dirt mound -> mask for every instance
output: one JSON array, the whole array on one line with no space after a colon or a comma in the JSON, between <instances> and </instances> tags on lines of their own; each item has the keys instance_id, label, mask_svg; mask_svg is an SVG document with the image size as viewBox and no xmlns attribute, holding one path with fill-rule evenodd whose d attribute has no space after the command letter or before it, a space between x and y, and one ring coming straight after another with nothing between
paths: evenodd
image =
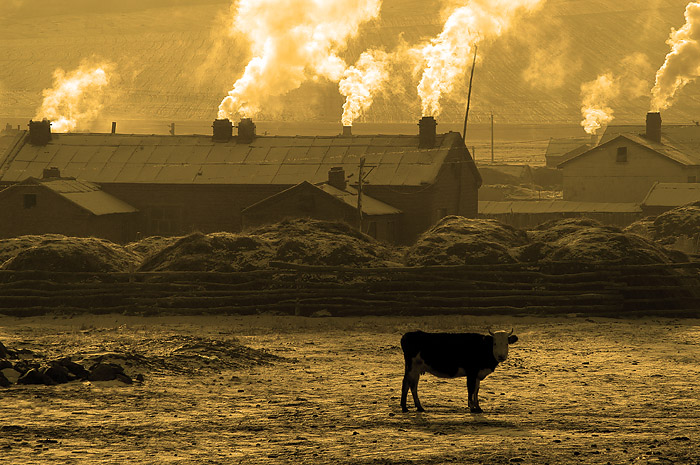
<instances>
[{"instance_id":1,"label":"dirt mound","mask_svg":"<svg viewBox=\"0 0 700 465\"><path fill-rule=\"evenodd\" d=\"M522 231L494 220L472 219L456 216L449 216L444 218L428 231L420 236L416 244L409 248L406 254L405 263L410 266L512 263L518 261L512 252L519 247L526 246L528 242L527 235Z\"/></svg>"},{"instance_id":2,"label":"dirt mound","mask_svg":"<svg viewBox=\"0 0 700 465\"><path fill-rule=\"evenodd\" d=\"M616 261L626 264L636 264L669 263L674 261L674 254L651 241L636 234L625 232L616 227L604 225L594 220L586 219L566 219L545 223L530 231L529 235L534 244L542 244L540 260L549 261L577 261L581 262Z\"/></svg>"},{"instance_id":3,"label":"dirt mound","mask_svg":"<svg viewBox=\"0 0 700 465\"><path fill-rule=\"evenodd\" d=\"M653 225L654 239L661 240L671 238L677 238L683 236L694 237L700 234L700 202L696 202L685 206L675 208L661 214L654 220Z\"/></svg>"},{"instance_id":4,"label":"dirt mound","mask_svg":"<svg viewBox=\"0 0 700 465\"><path fill-rule=\"evenodd\" d=\"M69 237L58 235L46 235L44 236L25 236L15 239L20 247L16 248L17 253L11 258L5 261L1 268L8 270L30 270L80 272L124 272L136 267L140 260L139 256L126 250L120 246L104 239ZM34 245L25 247L33 241Z\"/></svg>"},{"instance_id":5,"label":"dirt mound","mask_svg":"<svg viewBox=\"0 0 700 465\"><path fill-rule=\"evenodd\" d=\"M654 225L655 217L645 217L632 223L623 229L623 232L627 233L631 233L639 235L648 239L654 239Z\"/></svg>"},{"instance_id":6,"label":"dirt mound","mask_svg":"<svg viewBox=\"0 0 700 465\"><path fill-rule=\"evenodd\" d=\"M4 239L0 239L0 265L14 257L20 252L30 248L41 244L54 242L60 240L65 239L65 236L58 234L47 234L43 235L27 235Z\"/></svg>"}]
</instances>

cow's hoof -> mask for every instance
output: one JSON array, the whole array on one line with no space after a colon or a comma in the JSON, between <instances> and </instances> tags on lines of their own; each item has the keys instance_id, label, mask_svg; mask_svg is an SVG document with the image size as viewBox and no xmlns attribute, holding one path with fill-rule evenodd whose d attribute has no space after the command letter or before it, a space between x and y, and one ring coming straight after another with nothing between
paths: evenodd
<instances>
[{"instance_id":1,"label":"cow's hoof","mask_svg":"<svg viewBox=\"0 0 700 465\"><path fill-rule=\"evenodd\" d=\"M480 408L472 408L470 409L471 413L483 413L483 410Z\"/></svg>"},{"instance_id":2,"label":"cow's hoof","mask_svg":"<svg viewBox=\"0 0 700 465\"><path fill-rule=\"evenodd\" d=\"M405 413L409 411L407 407L402 407L402 412Z\"/></svg>"},{"instance_id":3,"label":"cow's hoof","mask_svg":"<svg viewBox=\"0 0 700 465\"><path fill-rule=\"evenodd\" d=\"M424 408L420 407L416 409L418 410L416 411L421 412L425 412Z\"/></svg>"}]
</instances>

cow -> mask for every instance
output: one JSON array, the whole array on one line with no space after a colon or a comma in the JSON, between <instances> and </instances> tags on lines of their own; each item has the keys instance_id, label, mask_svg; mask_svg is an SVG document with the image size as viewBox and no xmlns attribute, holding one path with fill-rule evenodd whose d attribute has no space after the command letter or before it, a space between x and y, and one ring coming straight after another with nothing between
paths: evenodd
<instances>
[{"instance_id":1,"label":"cow","mask_svg":"<svg viewBox=\"0 0 700 465\"><path fill-rule=\"evenodd\" d=\"M506 360L508 353L508 345L517 342L518 338L513 332L500 331L492 332L489 328L489 335L474 333L429 333L421 331L408 332L401 337L401 344L405 361L405 372L402 386L401 403L402 411L407 412L407 393L410 388L417 411L425 412L418 397L417 388L420 375L427 372L442 378L467 377L468 397L468 405L471 413L482 413L478 399L478 393L481 380L494 371L498 364Z\"/></svg>"}]
</instances>

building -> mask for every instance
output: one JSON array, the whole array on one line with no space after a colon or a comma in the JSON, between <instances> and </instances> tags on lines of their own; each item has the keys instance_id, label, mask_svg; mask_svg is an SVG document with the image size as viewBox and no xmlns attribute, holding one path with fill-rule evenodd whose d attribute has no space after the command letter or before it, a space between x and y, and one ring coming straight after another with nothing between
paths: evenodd
<instances>
[{"instance_id":1,"label":"building","mask_svg":"<svg viewBox=\"0 0 700 465\"><path fill-rule=\"evenodd\" d=\"M401 221L401 211L367 195L363 195L361 201L358 200L358 190L347 185L343 168L336 169L329 170L329 181L315 185L305 181L260 201L244 209L242 215L244 229L270 223L278 222L288 218L306 217L332 221L342 221L358 227L360 220L359 209L362 209L362 231L379 240L390 242L396 242L397 226Z\"/></svg>"},{"instance_id":2,"label":"building","mask_svg":"<svg viewBox=\"0 0 700 465\"><path fill-rule=\"evenodd\" d=\"M588 137L550 138L545 154L546 167L551 168L556 168L559 164L584 152L596 146L597 144L597 136L593 135Z\"/></svg>"},{"instance_id":3,"label":"building","mask_svg":"<svg viewBox=\"0 0 700 465\"><path fill-rule=\"evenodd\" d=\"M55 233L70 236L93 236L108 239L114 242L125 242L135 235L138 222L138 210L102 190L95 184L70 178L62 178L56 168L45 170L41 179L31 177L0 191L0 237L5 238L33 234Z\"/></svg>"},{"instance_id":4,"label":"building","mask_svg":"<svg viewBox=\"0 0 700 465\"><path fill-rule=\"evenodd\" d=\"M599 145L561 163L557 166L563 171L563 200L583 202L641 203L655 182L673 183L696 182L700 179L700 126L677 127L670 131L662 130L660 113L648 113L644 134L606 132Z\"/></svg>"},{"instance_id":5,"label":"building","mask_svg":"<svg viewBox=\"0 0 700 465\"><path fill-rule=\"evenodd\" d=\"M642 210L646 216L657 216L671 209L686 205L693 203L700 202L700 183L655 183L641 203Z\"/></svg>"},{"instance_id":6,"label":"building","mask_svg":"<svg viewBox=\"0 0 700 465\"><path fill-rule=\"evenodd\" d=\"M530 228L551 220L558 220L566 218L590 218L605 224L620 226L626 226L642 217L642 210L637 203L606 203L578 202L558 200L536 200L520 201L479 201L479 218L494 219L518 228Z\"/></svg>"},{"instance_id":7,"label":"building","mask_svg":"<svg viewBox=\"0 0 700 465\"><path fill-rule=\"evenodd\" d=\"M478 189L482 179L459 133L437 134L435 119L427 117L420 121L418 133L411 135L391 135L353 136L347 131L342 135L327 137L310 137L257 136L251 119L241 119L236 136L229 120L215 120L212 135L171 136L73 133L52 135L48 121L30 123L29 131L22 131L21 141L0 153L0 187L12 185L31 177L40 178L45 168L56 167L65 176L94 183L107 193L141 211L137 231L142 235L180 235L196 230L204 232L242 230L243 210L271 196L305 182L315 185L325 182L330 168L342 168L352 188L357 188L360 162L364 159L363 194L402 212L395 227L397 243L409 243L443 216L454 214L470 217L477 216Z\"/></svg>"}]
</instances>

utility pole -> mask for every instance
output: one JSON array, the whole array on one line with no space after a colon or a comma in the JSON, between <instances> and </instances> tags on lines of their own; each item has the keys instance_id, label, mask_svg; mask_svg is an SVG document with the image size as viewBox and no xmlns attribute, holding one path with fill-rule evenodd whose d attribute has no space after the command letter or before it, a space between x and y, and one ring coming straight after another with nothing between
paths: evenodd
<instances>
[{"instance_id":1,"label":"utility pole","mask_svg":"<svg viewBox=\"0 0 700 465\"><path fill-rule=\"evenodd\" d=\"M491 162L493 165L494 161L494 116L492 111L491 113Z\"/></svg>"},{"instance_id":2,"label":"utility pole","mask_svg":"<svg viewBox=\"0 0 700 465\"><path fill-rule=\"evenodd\" d=\"M466 146L466 134L468 118L470 108L470 104L472 89L473 80L474 74L475 64L477 56L477 47L475 44L474 49L474 54L469 83L467 103L463 131L463 139Z\"/></svg>"},{"instance_id":3,"label":"utility pole","mask_svg":"<svg viewBox=\"0 0 700 465\"><path fill-rule=\"evenodd\" d=\"M363 224L362 201L364 169L365 161L365 157L361 157L360 160L359 170L358 185L358 197L357 201L358 219L358 223L360 232L364 232Z\"/></svg>"},{"instance_id":4,"label":"utility pole","mask_svg":"<svg viewBox=\"0 0 700 465\"><path fill-rule=\"evenodd\" d=\"M172 136L176 135L175 134L175 124L174 122L170 124L170 131L169 131Z\"/></svg>"}]
</instances>

